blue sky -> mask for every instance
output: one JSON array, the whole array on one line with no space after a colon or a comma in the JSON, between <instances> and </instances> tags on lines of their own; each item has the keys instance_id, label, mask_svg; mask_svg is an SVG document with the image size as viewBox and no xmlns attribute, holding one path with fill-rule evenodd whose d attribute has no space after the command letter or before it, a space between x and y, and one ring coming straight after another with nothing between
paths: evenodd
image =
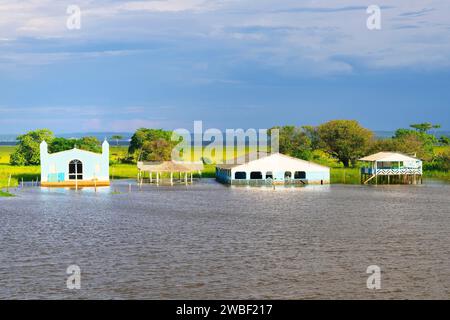
<instances>
[{"instance_id":1,"label":"blue sky","mask_svg":"<svg viewBox=\"0 0 450 320\"><path fill-rule=\"evenodd\" d=\"M417 122L428 121L441 124L445 130L450 128L450 3L446 1L374 1L381 7L382 30L371 31L366 28L366 7L374 2L350 0L337 1L247 0L177 0L155 1L74 0L68 1L27 0L21 1L1 0L0 8L0 133L19 133L32 129L46 127L58 133L86 131L133 131L140 127L191 128L194 120L204 120L204 127L229 128L262 128L285 124L317 124L335 118L356 119L373 130L390 130ZM66 29L67 5L77 4L81 10L81 30Z\"/></svg>"}]
</instances>

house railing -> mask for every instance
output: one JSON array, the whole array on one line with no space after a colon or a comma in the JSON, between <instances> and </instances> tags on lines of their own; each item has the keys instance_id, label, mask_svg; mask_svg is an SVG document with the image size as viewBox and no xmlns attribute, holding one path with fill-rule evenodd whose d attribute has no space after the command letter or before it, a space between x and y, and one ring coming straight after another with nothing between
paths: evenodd
<instances>
[{"instance_id":1,"label":"house railing","mask_svg":"<svg viewBox=\"0 0 450 320\"><path fill-rule=\"evenodd\" d=\"M412 175L416 174L418 175L422 175L422 169L421 167L419 168L376 168L378 169L370 168L361 168L361 172L362 174L375 175Z\"/></svg>"}]
</instances>

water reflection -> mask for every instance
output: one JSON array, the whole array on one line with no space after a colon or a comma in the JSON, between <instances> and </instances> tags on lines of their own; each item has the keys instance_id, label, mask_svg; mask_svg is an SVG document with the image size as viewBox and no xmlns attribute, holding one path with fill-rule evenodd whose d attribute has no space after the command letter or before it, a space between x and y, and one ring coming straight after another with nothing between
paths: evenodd
<instances>
[{"instance_id":1,"label":"water reflection","mask_svg":"<svg viewBox=\"0 0 450 320\"><path fill-rule=\"evenodd\" d=\"M450 291L450 186L445 184L428 184L420 186L349 186L345 185L267 188L229 187L206 180L191 186L143 186L141 191L133 181L115 182L111 188L84 188L78 191L69 189L25 188L17 191L17 198L0 198L0 298L80 298L103 299L117 298L172 299L203 299L272 298L276 299L327 298L404 298L448 298ZM367 291L365 269L374 263L383 269L382 289L378 292ZM65 288L66 268L73 264L79 265L82 273L82 290L70 291Z\"/></svg>"}]
</instances>

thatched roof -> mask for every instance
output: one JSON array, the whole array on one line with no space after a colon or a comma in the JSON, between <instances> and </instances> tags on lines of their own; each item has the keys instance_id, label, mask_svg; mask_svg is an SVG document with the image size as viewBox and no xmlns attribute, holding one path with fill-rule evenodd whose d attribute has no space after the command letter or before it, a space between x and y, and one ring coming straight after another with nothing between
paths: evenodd
<instances>
[{"instance_id":1,"label":"thatched roof","mask_svg":"<svg viewBox=\"0 0 450 320\"><path fill-rule=\"evenodd\" d=\"M137 162L138 169L142 171L153 172L184 172L200 171L204 170L203 163L199 162L184 162L162 161L154 161L150 162Z\"/></svg>"}]
</instances>

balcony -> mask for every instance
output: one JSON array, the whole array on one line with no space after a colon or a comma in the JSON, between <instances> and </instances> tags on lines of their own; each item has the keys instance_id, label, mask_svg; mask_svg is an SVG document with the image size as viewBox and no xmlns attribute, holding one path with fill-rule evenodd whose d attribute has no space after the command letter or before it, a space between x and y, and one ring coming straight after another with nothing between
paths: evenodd
<instances>
[{"instance_id":1,"label":"balcony","mask_svg":"<svg viewBox=\"0 0 450 320\"><path fill-rule=\"evenodd\" d=\"M362 174L371 175L414 175L414 174L418 175L422 175L422 169L421 167L417 168L413 168L401 167L399 168L361 168L361 172Z\"/></svg>"}]
</instances>

